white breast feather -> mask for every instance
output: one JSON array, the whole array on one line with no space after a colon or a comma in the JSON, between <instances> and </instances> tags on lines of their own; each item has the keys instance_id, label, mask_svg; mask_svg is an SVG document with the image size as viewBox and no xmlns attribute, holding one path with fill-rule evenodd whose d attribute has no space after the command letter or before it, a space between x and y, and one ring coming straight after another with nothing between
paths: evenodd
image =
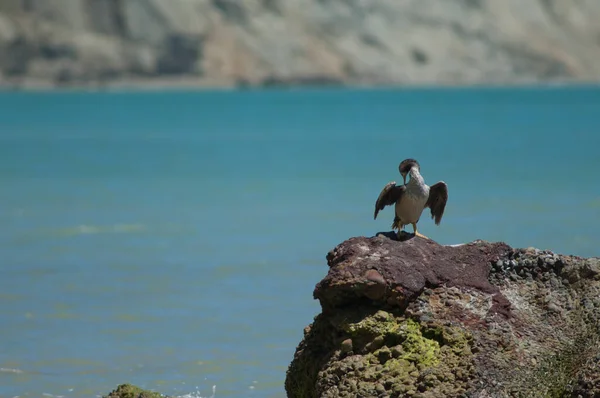
<instances>
[{"instance_id":1,"label":"white breast feather","mask_svg":"<svg viewBox=\"0 0 600 398\"><path fill-rule=\"evenodd\" d=\"M408 186L400 201L397 202L395 207L396 213L403 223L409 223L416 222L418 221L422 213L429 194L429 187L417 186L410 187Z\"/></svg>"}]
</instances>

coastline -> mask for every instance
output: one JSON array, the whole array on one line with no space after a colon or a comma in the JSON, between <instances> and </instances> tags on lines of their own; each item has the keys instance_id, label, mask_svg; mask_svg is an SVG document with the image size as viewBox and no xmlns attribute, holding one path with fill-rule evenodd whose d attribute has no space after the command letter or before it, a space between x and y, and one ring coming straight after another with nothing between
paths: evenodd
<instances>
[{"instance_id":1,"label":"coastline","mask_svg":"<svg viewBox=\"0 0 600 398\"><path fill-rule=\"evenodd\" d=\"M142 78L122 79L106 82L91 81L79 84L55 84L49 81L36 79L28 79L0 81L0 93L21 92L147 92L180 91L207 92L213 91L224 92L286 90L387 90L393 91L406 90L432 90L447 89L451 90L474 89L532 89L575 88L600 88L600 80L566 79L549 80L545 81L533 79L514 80L508 81L442 82L416 83L392 82L380 84L374 84L350 82L343 82L339 84L317 84L290 82L282 82L278 84L236 84L236 82L213 79L200 79L186 76L173 78L164 77L154 78Z\"/></svg>"}]
</instances>

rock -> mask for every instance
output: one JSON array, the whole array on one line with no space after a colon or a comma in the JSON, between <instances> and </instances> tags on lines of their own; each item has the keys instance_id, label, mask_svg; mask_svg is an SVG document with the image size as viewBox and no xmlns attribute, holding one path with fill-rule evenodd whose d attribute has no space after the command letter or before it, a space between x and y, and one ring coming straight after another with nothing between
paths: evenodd
<instances>
[{"instance_id":1,"label":"rock","mask_svg":"<svg viewBox=\"0 0 600 398\"><path fill-rule=\"evenodd\" d=\"M416 238L399 241L391 234L379 234L374 237L354 237L340 244L327 254L329 272L316 286L312 296L320 301L322 311L306 330L286 374L285 386L288 397L325 398L362 396L383 397L415 396L424 397L478 397L600 396L600 281L597 258L587 259L531 249L514 249L505 244L478 241L456 246L442 246L431 240ZM565 278L573 282L562 283Z\"/></svg>"},{"instance_id":2,"label":"rock","mask_svg":"<svg viewBox=\"0 0 600 398\"><path fill-rule=\"evenodd\" d=\"M228 0L11 0L0 2L0 71L5 85L26 87L40 85L95 85L99 83L125 84L143 78L146 84L164 84L165 79L175 82L187 78L190 84L248 87L313 86L509 83L552 81L596 81L600 76L600 24L600 1L567 2L555 0L508 1L484 0L426 0L422 2L305 0L260 0L244 2Z\"/></svg>"},{"instance_id":3,"label":"rock","mask_svg":"<svg viewBox=\"0 0 600 398\"><path fill-rule=\"evenodd\" d=\"M196 65L201 61L202 51L202 38L198 36L175 34L167 37L164 44L164 48L162 53L157 61L157 73L170 75L177 74L190 74L199 72Z\"/></svg>"},{"instance_id":4,"label":"rock","mask_svg":"<svg viewBox=\"0 0 600 398\"><path fill-rule=\"evenodd\" d=\"M352 340L350 339L345 339L341 344L341 348L342 352L347 353L352 351Z\"/></svg>"},{"instance_id":5,"label":"rock","mask_svg":"<svg viewBox=\"0 0 600 398\"><path fill-rule=\"evenodd\" d=\"M102 398L165 398L160 393L148 391L132 385L128 384L119 385L115 390Z\"/></svg>"}]
</instances>

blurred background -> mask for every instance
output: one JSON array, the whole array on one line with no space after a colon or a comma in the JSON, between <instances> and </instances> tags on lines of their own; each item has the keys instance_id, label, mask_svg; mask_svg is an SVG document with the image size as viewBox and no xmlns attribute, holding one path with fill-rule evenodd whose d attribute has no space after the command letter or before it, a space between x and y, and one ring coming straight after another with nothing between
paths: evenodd
<instances>
[{"instance_id":1,"label":"blurred background","mask_svg":"<svg viewBox=\"0 0 600 398\"><path fill-rule=\"evenodd\" d=\"M428 185L444 179L449 188L449 200L441 224L436 227L425 210L418 230L443 245L482 239L582 256L600 256L600 190L597 183L600 166L600 0L0 0L0 203L0 397L97 397L126 382L177 397L285 397L284 376L305 328L321 308L311 295L316 283L327 274L326 253L346 239L390 230L394 209L387 208L373 221L374 203L388 181L402 182L397 167L404 158L416 158Z\"/></svg>"},{"instance_id":2,"label":"blurred background","mask_svg":"<svg viewBox=\"0 0 600 398\"><path fill-rule=\"evenodd\" d=\"M6 87L102 86L109 85L163 86L167 85L237 87L300 84L326 85L485 84L561 81L596 81L600 73L600 3L594 0L568 1L559 0L501 1L479 0L375 0L287 0L1 0L0 5L0 82Z\"/></svg>"}]
</instances>

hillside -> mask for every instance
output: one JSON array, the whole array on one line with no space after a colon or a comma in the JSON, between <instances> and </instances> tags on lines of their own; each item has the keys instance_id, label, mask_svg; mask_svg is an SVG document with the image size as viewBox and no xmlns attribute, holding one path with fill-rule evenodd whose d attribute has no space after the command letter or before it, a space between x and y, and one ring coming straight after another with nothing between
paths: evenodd
<instances>
[{"instance_id":1,"label":"hillside","mask_svg":"<svg viewBox=\"0 0 600 398\"><path fill-rule=\"evenodd\" d=\"M235 86L293 84L401 85L408 84L487 84L553 81L598 81L600 74L600 2L596 0L569 2L562 0L372 0L116 0L0 0L0 85L12 87L52 87L58 85L152 85Z\"/></svg>"}]
</instances>

